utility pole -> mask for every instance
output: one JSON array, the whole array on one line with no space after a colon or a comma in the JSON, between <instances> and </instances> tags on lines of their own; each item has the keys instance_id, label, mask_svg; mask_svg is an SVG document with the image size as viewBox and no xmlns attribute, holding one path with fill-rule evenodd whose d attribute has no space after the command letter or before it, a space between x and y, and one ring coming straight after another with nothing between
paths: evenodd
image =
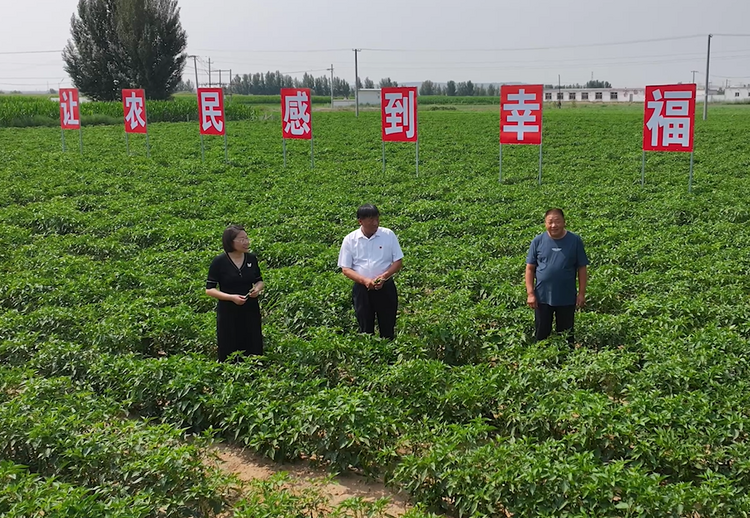
<instances>
[{"instance_id":1,"label":"utility pole","mask_svg":"<svg viewBox=\"0 0 750 518\"><path fill-rule=\"evenodd\" d=\"M209 56L208 63L208 86L210 89L212 85L211 84L211 59Z\"/></svg>"},{"instance_id":2,"label":"utility pole","mask_svg":"<svg viewBox=\"0 0 750 518\"><path fill-rule=\"evenodd\" d=\"M561 95L562 97L561 88L561 77L558 73L558 96L557 94L558 100L557 98L558 104L558 108L562 108L562 102Z\"/></svg>"},{"instance_id":3,"label":"utility pole","mask_svg":"<svg viewBox=\"0 0 750 518\"><path fill-rule=\"evenodd\" d=\"M198 81L197 61L197 56L195 55L189 55L188 58L193 58L194 62L195 78L196 84L195 82L196 93L199 86Z\"/></svg>"},{"instance_id":4,"label":"utility pole","mask_svg":"<svg viewBox=\"0 0 750 518\"><path fill-rule=\"evenodd\" d=\"M695 84L695 74L699 72L695 70L693 70L691 71L692 75L692 83Z\"/></svg>"},{"instance_id":5,"label":"utility pole","mask_svg":"<svg viewBox=\"0 0 750 518\"><path fill-rule=\"evenodd\" d=\"M706 71L705 84L705 95L703 111L703 121L707 120L708 105L709 99L709 77L710 55L710 50L712 34L708 34L707 53Z\"/></svg>"},{"instance_id":6,"label":"utility pole","mask_svg":"<svg viewBox=\"0 0 750 518\"><path fill-rule=\"evenodd\" d=\"M215 70L219 73L219 88L224 88L222 77L222 72L229 72L229 79L230 77L228 84L231 83L231 69L219 69Z\"/></svg>"},{"instance_id":7,"label":"utility pole","mask_svg":"<svg viewBox=\"0 0 750 518\"><path fill-rule=\"evenodd\" d=\"M362 50L357 48L353 49L354 53L355 61L355 115L357 118L359 114L358 91L358 82L359 78L358 73L358 52Z\"/></svg>"},{"instance_id":8,"label":"utility pole","mask_svg":"<svg viewBox=\"0 0 750 518\"><path fill-rule=\"evenodd\" d=\"M331 66L328 70L330 70L331 74L331 82L330 86L331 90L331 109L333 109L334 105L334 82L333 84L334 78L334 68L332 63Z\"/></svg>"}]
</instances>

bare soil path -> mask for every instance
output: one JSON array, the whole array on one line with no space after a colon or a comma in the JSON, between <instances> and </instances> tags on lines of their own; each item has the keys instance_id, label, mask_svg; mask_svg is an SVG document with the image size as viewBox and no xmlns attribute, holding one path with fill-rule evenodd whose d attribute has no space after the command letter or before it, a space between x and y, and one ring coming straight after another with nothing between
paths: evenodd
<instances>
[{"instance_id":1,"label":"bare soil path","mask_svg":"<svg viewBox=\"0 0 750 518\"><path fill-rule=\"evenodd\" d=\"M332 507L350 498L359 497L367 501L373 501L386 497L390 498L390 502L385 511L389 516L400 517L413 507L409 502L407 495L395 493L380 482L352 473L339 474L327 483L321 485L321 479L328 477L328 472L323 468L316 467L304 462L280 464L236 446L224 444L216 444L211 448L218 458L218 467L226 473L235 475L239 480L246 482L258 479L266 479L279 472L288 472L292 490L309 488L315 486L323 497L327 498Z\"/></svg>"}]
</instances>

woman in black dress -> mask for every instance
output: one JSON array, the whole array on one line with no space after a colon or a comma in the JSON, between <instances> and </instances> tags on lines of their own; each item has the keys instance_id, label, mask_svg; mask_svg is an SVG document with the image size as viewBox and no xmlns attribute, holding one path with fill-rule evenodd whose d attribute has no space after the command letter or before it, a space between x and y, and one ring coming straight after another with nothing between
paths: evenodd
<instances>
[{"instance_id":1,"label":"woman in black dress","mask_svg":"<svg viewBox=\"0 0 750 518\"><path fill-rule=\"evenodd\" d=\"M232 225L225 229L222 238L224 253L214 258L209 269L206 287L206 294L217 299L217 328L218 358L220 362L224 362L228 356L237 351L241 351L246 355L263 355L263 338L261 330L261 316L257 297L262 292L264 285L256 256L248 252L249 242L247 234L242 226Z\"/></svg>"}]
</instances>

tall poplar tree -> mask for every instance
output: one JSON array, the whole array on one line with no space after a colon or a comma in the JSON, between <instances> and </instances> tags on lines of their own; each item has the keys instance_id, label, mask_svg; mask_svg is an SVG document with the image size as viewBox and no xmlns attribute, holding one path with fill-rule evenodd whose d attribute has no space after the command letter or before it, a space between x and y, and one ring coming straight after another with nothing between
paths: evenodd
<instances>
[{"instance_id":1,"label":"tall poplar tree","mask_svg":"<svg viewBox=\"0 0 750 518\"><path fill-rule=\"evenodd\" d=\"M71 22L71 37L62 53L66 71L70 76L74 85L84 94L96 100L119 100L122 88L144 88L149 99L166 99L178 88L187 57L185 52L187 37L180 24L177 0L79 0L77 16L73 15Z\"/></svg>"}]
</instances>

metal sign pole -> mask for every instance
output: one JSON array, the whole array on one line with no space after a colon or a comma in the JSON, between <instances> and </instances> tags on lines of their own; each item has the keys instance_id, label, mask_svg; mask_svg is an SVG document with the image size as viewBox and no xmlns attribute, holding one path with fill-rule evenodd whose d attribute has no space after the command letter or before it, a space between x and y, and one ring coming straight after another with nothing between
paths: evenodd
<instances>
[{"instance_id":1,"label":"metal sign pole","mask_svg":"<svg viewBox=\"0 0 750 518\"><path fill-rule=\"evenodd\" d=\"M499 183L502 183L502 143L500 143L499 146Z\"/></svg>"},{"instance_id":2,"label":"metal sign pole","mask_svg":"<svg viewBox=\"0 0 750 518\"><path fill-rule=\"evenodd\" d=\"M200 136L201 144L202 163L203 162L205 162L205 155L204 138L202 133Z\"/></svg>"},{"instance_id":3,"label":"metal sign pole","mask_svg":"<svg viewBox=\"0 0 750 518\"><path fill-rule=\"evenodd\" d=\"M311 169L314 169L314 152L313 135L311 134L310 144L311 162Z\"/></svg>"},{"instance_id":4,"label":"metal sign pole","mask_svg":"<svg viewBox=\"0 0 750 518\"><path fill-rule=\"evenodd\" d=\"M129 135L126 131L125 133L126 141L126 151L128 156L130 156L129 143Z\"/></svg>"},{"instance_id":5,"label":"metal sign pole","mask_svg":"<svg viewBox=\"0 0 750 518\"><path fill-rule=\"evenodd\" d=\"M419 140L417 137L416 144L416 175L418 178L419 172Z\"/></svg>"},{"instance_id":6,"label":"metal sign pole","mask_svg":"<svg viewBox=\"0 0 750 518\"><path fill-rule=\"evenodd\" d=\"M542 185L542 167L543 161L542 156L542 145L540 142L539 149L539 164L538 181L538 185Z\"/></svg>"},{"instance_id":7,"label":"metal sign pole","mask_svg":"<svg viewBox=\"0 0 750 518\"><path fill-rule=\"evenodd\" d=\"M226 131L224 134L225 158L225 163L228 164L228 141Z\"/></svg>"},{"instance_id":8,"label":"metal sign pole","mask_svg":"<svg viewBox=\"0 0 750 518\"><path fill-rule=\"evenodd\" d=\"M79 124L79 147L80 153L82 156L83 152L83 148L82 133L82 128Z\"/></svg>"},{"instance_id":9,"label":"metal sign pole","mask_svg":"<svg viewBox=\"0 0 750 518\"><path fill-rule=\"evenodd\" d=\"M707 118L709 98L709 92L710 80L709 82L710 59L711 39L713 35L709 33L707 43L707 58L706 63L705 86L705 96L703 110L703 118L704 122Z\"/></svg>"},{"instance_id":10,"label":"metal sign pole","mask_svg":"<svg viewBox=\"0 0 750 518\"><path fill-rule=\"evenodd\" d=\"M147 157L150 158L150 148L149 137L147 119L148 121L147 111L145 103L145 99L144 101L144 120L146 132L146 141L147 153Z\"/></svg>"},{"instance_id":11,"label":"metal sign pole","mask_svg":"<svg viewBox=\"0 0 750 518\"><path fill-rule=\"evenodd\" d=\"M646 154L645 150L643 150L642 155L642 159L641 180L641 187L644 187L645 181L645 170L646 158Z\"/></svg>"},{"instance_id":12,"label":"metal sign pole","mask_svg":"<svg viewBox=\"0 0 750 518\"><path fill-rule=\"evenodd\" d=\"M61 126L61 135L62 147L62 151L64 152L66 151L66 147L64 135L64 131Z\"/></svg>"},{"instance_id":13,"label":"metal sign pole","mask_svg":"<svg viewBox=\"0 0 750 518\"><path fill-rule=\"evenodd\" d=\"M694 150L690 155L690 162L689 183L689 193L693 192L692 191L693 168L694 164Z\"/></svg>"},{"instance_id":14,"label":"metal sign pole","mask_svg":"<svg viewBox=\"0 0 750 518\"><path fill-rule=\"evenodd\" d=\"M386 165L385 146L385 142L383 139L382 144L382 170L384 173L386 169Z\"/></svg>"},{"instance_id":15,"label":"metal sign pole","mask_svg":"<svg viewBox=\"0 0 750 518\"><path fill-rule=\"evenodd\" d=\"M285 168L287 164L286 147L286 139L282 139L283 143L283 160L284 166Z\"/></svg>"}]
</instances>

